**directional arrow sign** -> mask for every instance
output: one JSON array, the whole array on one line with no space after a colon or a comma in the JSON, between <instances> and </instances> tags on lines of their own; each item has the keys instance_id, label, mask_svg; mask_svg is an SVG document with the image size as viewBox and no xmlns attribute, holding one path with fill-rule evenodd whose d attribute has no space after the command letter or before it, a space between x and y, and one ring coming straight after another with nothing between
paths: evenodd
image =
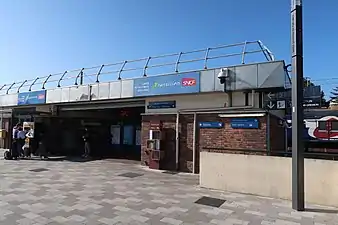
<instances>
[{"instance_id":1,"label":"directional arrow sign","mask_svg":"<svg viewBox=\"0 0 338 225\"><path fill-rule=\"evenodd\" d=\"M269 92L267 96L271 101L274 96L274 93L273 95L270 91L270 94Z\"/></svg>"},{"instance_id":2,"label":"directional arrow sign","mask_svg":"<svg viewBox=\"0 0 338 225\"><path fill-rule=\"evenodd\" d=\"M268 101L270 102L267 104L267 106L269 109L273 109L275 105L275 104L272 103L272 101Z\"/></svg>"}]
</instances>

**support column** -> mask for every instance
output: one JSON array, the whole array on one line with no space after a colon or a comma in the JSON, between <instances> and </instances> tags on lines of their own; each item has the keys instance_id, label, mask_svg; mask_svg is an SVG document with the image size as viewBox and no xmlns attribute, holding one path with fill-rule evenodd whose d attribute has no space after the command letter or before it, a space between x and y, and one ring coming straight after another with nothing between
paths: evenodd
<instances>
[{"instance_id":1,"label":"support column","mask_svg":"<svg viewBox=\"0 0 338 225\"><path fill-rule=\"evenodd\" d=\"M292 208L298 211L303 211L305 207L304 196L304 154L303 131L304 127L303 114L303 45L302 10L302 0L292 0L291 13L291 30L292 74Z\"/></svg>"}]
</instances>

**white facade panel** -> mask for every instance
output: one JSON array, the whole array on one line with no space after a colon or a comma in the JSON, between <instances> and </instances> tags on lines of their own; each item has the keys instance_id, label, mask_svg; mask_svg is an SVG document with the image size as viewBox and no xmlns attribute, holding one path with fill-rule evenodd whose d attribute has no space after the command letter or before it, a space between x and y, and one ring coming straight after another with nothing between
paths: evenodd
<instances>
[{"instance_id":1,"label":"white facade panel","mask_svg":"<svg viewBox=\"0 0 338 225\"><path fill-rule=\"evenodd\" d=\"M275 62L273 63L267 63L257 64L259 77L258 82L258 87L263 88L272 88L278 86L279 86L283 87L285 82L285 75L284 64L281 62Z\"/></svg>"},{"instance_id":2,"label":"white facade panel","mask_svg":"<svg viewBox=\"0 0 338 225\"><path fill-rule=\"evenodd\" d=\"M113 81L115 82L110 82L109 91L109 99L120 99L121 97L121 89L122 81Z\"/></svg>"},{"instance_id":3,"label":"white facade panel","mask_svg":"<svg viewBox=\"0 0 338 225\"><path fill-rule=\"evenodd\" d=\"M236 67L234 73L235 71L235 90L239 90L248 89L246 90L252 89L256 89L257 87L257 65L255 64L253 65L245 65Z\"/></svg>"},{"instance_id":4,"label":"white facade panel","mask_svg":"<svg viewBox=\"0 0 338 225\"><path fill-rule=\"evenodd\" d=\"M98 83L96 84L94 84L90 86L91 92L90 91L91 96L91 100L99 100L99 94L100 84Z\"/></svg>"},{"instance_id":5,"label":"white facade panel","mask_svg":"<svg viewBox=\"0 0 338 225\"><path fill-rule=\"evenodd\" d=\"M246 106L245 105L245 94L242 92L232 92L232 107Z\"/></svg>"},{"instance_id":6,"label":"white facade panel","mask_svg":"<svg viewBox=\"0 0 338 225\"><path fill-rule=\"evenodd\" d=\"M110 94L110 83L100 83L99 86L99 91L98 95L100 100L108 99Z\"/></svg>"},{"instance_id":7,"label":"white facade panel","mask_svg":"<svg viewBox=\"0 0 338 225\"><path fill-rule=\"evenodd\" d=\"M14 93L12 94L1 95L0 98L0 106L5 106L3 107L10 106L16 106L18 102L18 94L16 93Z\"/></svg>"},{"instance_id":8,"label":"white facade panel","mask_svg":"<svg viewBox=\"0 0 338 225\"><path fill-rule=\"evenodd\" d=\"M70 102L81 101L86 101L90 100L90 87L86 85L87 86L82 86L70 87L69 94L69 100Z\"/></svg>"},{"instance_id":9,"label":"white facade panel","mask_svg":"<svg viewBox=\"0 0 338 225\"><path fill-rule=\"evenodd\" d=\"M147 98L146 101L146 107L145 111L150 113L173 112L177 112L177 110L188 109L202 109L213 108L224 107L225 103L227 106L228 100L228 95L224 93L212 93L208 94L185 95L176 96L164 97L159 97ZM150 101L151 102L157 102L160 101L176 101L176 108L162 109L148 109L147 107Z\"/></svg>"},{"instance_id":10,"label":"white facade panel","mask_svg":"<svg viewBox=\"0 0 338 225\"><path fill-rule=\"evenodd\" d=\"M200 92L213 92L215 89L215 78L214 80L215 74L215 70L208 70L204 71L201 71L200 76Z\"/></svg>"},{"instance_id":11,"label":"white facade panel","mask_svg":"<svg viewBox=\"0 0 338 225\"><path fill-rule=\"evenodd\" d=\"M259 98L259 93L254 93L254 104L255 108L258 108L260 99ZM248 96L249 100L248 98L248 104L251 105L252 105L252 93L249 93Z\"/></svg>"},{"instance_id":12,"label":"white facade panel","mask_svg":"<svg viewBox=\"0 0 338 225\"><path fill-rule=\"evenodd\" d=\"M68 87L64 88L61 88L61 102L69 102L70 96L69 97L70 93L70 88Z\"/></svg>"},{"instance_id":13,"label":"white facade panel","mask_svg":"<svg viewBox=\"0 0 338 225\"><path fill-rule=\"evenodd\" d=\"M57 88L55 89L47 90L46 93L46 103L57 103L62 102L62 90L61 88Z\"/></svg>"},{"instance_id":14,"label":"white facade panel","mask_svg":"<svg viewBox=\"0 0 338 225\"><path fill-rule=\"evenodd\" d=\"M129 98L134 97L134 80L130 79L132 80L124 80L122 81L121 94L121 98Z\"/></svg>"}]
</instances>

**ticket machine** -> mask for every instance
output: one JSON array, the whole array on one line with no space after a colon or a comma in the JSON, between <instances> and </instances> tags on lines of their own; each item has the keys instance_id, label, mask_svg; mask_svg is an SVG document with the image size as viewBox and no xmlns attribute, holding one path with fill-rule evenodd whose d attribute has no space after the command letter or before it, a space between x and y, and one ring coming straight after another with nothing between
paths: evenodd
<instances>
[{"instance_id":1,"label":"ticket machine","mask_svg":"<svg viewBox=\"0 0 338 225\"><path fill-rule=\"evenodd\" d=\"M162 127L162 123L161 121L155 122L150 122L149 138L147 141L147 152L149 156L149 168L154 169L161 169L161 162L164 158L164 152L165 154L163 147L164 135Z\"/></svg>"}]
</instances>

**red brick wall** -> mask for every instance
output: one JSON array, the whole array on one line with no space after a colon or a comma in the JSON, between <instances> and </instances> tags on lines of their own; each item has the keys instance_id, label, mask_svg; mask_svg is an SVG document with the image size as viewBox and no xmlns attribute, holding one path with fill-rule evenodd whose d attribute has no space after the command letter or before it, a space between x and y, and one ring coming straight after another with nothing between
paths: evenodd
<instances>
[{"instance_id":1,"label":"red brick wall","mask_svg":"<svg viewBox=\"0 0 338 225\"><path fill-rule=\"evenodd\" d=\"M159 116L142 116L142 126L141 135L142 139L141 148L141 165L149 165L149 156L146 151L147 147L146 145L148 138L149 140L150 121L163 121L163 131L165 135L165 140L162 146L165 151L165 157L161 164L162 169L169 170L175 170L176 166L176 150L175 152L176 146L176 115L163 115Z\"/></svg>"},{"instance_id":2,"label":"red brick wall","mask_svg":"<svg viewBox=\"0 0 338 225\"><path fill-rule=\"evenodd\" d=\"M259 118L260 125L259 129L233 129L230 125L230 118L221 118L216 114L199 114L197 117L197 122L208 121L222 122L225 124L224 128L218 129L197 129L196 158L196 172L199 172L199 151L205 151L250 154L250 150L258 150L262 152L252 151L252 154L266 154L267 146L267 132L266 117ZM161 120L163 123L163 131L166 135L163 149L166 151L165 158L161 163L162 169L171 170L176 170L176 135L175 131L176 125L176 115L160 115L156 116L143 116L142 121L142 150L141 163L148 166L149 156L146 152L146 142L149 137L149 122ZM179 171L193 172L193 115L180 115L179 138L180 142L179 151ZM280 150L284 145L284 134L282 128L278 126L278 120L274 117L270 117L271 141L271 150Z\"/></svg>"},{"instance_id":3,"label":"red brick wall","mask_svg":"<svg viewBox=\"0 0 338 225\"><path fill-rule=\"evenodd\" d=\"M227 152L231 151L233 152L237 152L236 150L250 150L266 150L266 118L264 117L260 118L259 121L260 126L259 129L235 129L231 128L230 123L231 118L219 118L218 115L211 115L207 116L201 115L199 117L199 121L215 121L224 123L224 128L220 129L200 129L199 143L200 147L200 151L206 151Z\"/></svg>"}]
</instances>

